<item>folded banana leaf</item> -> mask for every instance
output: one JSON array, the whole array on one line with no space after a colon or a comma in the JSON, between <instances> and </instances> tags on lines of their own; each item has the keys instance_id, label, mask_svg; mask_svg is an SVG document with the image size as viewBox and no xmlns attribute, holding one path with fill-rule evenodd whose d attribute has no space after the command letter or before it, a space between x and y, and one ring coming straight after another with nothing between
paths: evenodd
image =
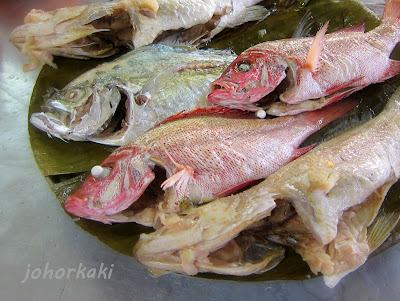
<instances>
[{"instance_id":1,"label":"folded banana leaf","mask_svg":"<svg viewBox=\"0 0 400 301\"><path fill-rule=\"evenodd\" d=\"M262 21L251 24L246 24L234 29L226 30L205 46L209 48L224 49L231 49L238 53L255 44L266 41L291 37L301 18L309 10L317 24L313 36L319 26L328 20L330 32L365 21L367 30L372 29L379 24L379 18L359 2L352 0L335 1L331 0L313 0L311 1L278 1L277 11ZM29 124L28 128L32 150L38 166L48 181L57 198L62 205L66 196L79 186L92 166L99 164L115 148L88 142L65 142L56 138L50 138L44 133ZM400 77L398 76L383 83L371 86L351 96L361 102L352 115L336 120L328 129L324 129L310 137L305 143L316 142L322 142L377 115L391 95L400 83ZM105 61L101 60L78 61L72 59L58 58L56 64L60 67L56 70L45 65L38 77L32 96L29 110L29 114L39 111L43 101L43 96L52 88L61 89L70 81L82 73ZM125 224L106 225L96 222L82 219L75 222L83 229L92 234L112 249L132 257L132 248L138 239L140 234L144 232L151 232L151 229L133 223ZM213 279L226 279L242 281L301 280L315 276L310 271L306 263L293 251L288 249L284 260L274 269L262 274L243 277L226 276L213 274L204 274L196 276ZM400 182L391 188L381 209L386 214L400 214ZM400 241L400 225L397 225L386 242L372 254L376 255ZM400 51L394 50L393 58L400 59ZM288 7L289 3L294 5L286 9L279 8Z\"/></svg>"}]
</instances>

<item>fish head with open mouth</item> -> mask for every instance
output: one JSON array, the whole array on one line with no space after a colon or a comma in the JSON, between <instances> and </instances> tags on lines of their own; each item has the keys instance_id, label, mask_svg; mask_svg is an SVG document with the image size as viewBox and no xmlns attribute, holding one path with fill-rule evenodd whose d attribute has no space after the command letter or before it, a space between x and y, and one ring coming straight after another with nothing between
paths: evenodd
<instances>
[{"instance_id":1,"label":"fish head with open mouth","mask_svg":"<svg viewBox=\"0 0 400 301\"><path fill-rule=\"evenodd\" d=\"M132 102L135 102L133 92L140 89L132 83L126 86L122 83L100 83L91 84L86 81L76 85L70 85L61 90L52 91L46 96L47 100L42 107L42 112L33 113L30 118L30 122L36 127L52 136L62 139L80 141L85 141L90 140L96 142L113 145L120 145L128 129L133 108Z\"/></svg>"},{"instance_id":2,"label":"fish head with open mouth","mask_svg":"<svg viewBox=\"0 0 400 301\"><path fill-rule=\"evenodd\" d=\"M227 107L244 110L257 111L258 107L254 103L270 93L277 87L286 76L285 71L288 65L282 58L271 53L271 55L265 55L265 52L255 51L246 51L237 57L224 72L219 79L210 84L210 88L209 101L215 104Z\"/></svg>"},{"instance_id":3,"label":"fish head with open mouth","mask_svg":"<svg viewBox=\"0 0 400 301\"><path fill-rule=\"evenodd\" d=\"M127 218L121 212L137 201L149 185L154 180L155 176L152 170L152 164L148 162L145 153L140 147L126 147L117 150L113 153L99 165L94 167L85 182L71 195L67 197L65 204L65 209L72 214L94 220L101 221L105 223L118 222L124 222Z\"/></svg>"}]
</instances>

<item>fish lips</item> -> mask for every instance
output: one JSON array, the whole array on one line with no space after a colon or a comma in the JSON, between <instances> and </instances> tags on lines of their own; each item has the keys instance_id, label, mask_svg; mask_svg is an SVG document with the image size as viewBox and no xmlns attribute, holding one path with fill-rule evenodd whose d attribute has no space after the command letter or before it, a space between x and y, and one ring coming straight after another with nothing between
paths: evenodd
<instances>
[{"instance_id":1,"label":"fish lips","mask_svg":"<svg viewBox=\"0 0 400 301\"><path fill-rule=\"evenodd\" d=\"M58 117L50 113L41 112L39 113L33 113L30 118L30 123L39 129L51 135L61 139L68 137L71 133L71 129L62 122L60 121Z\"/></svg>"},{"instance_id":2,"label":"fish lips","mask_svg":"<svg viewBox=\"0 0 400 301\"><path fill-rule=\"evenodd\" d=\"M265 93L265 87L260 86L259 83L249 84L244 89L238 90L240 89L239 85L230 83L223 81L217 80L212 83L210 87L210 92L208 96L209 101L214 104L222 106L242 110L252 111L256 111L260 108L253 103L260 99Z\"/></svg>"},{"instance_id":3,"label":"fish lips","mask_svg":"<svg viewBox=\"0 0 400 301\"><path fill-rule=\"evenodd\" d=\"M70 213L77 216L107 223L124 221L122 212L139 199L148 186L154 180L155 175L143 156L137 154L137 148L124 148L126 149L117 150L101 163L101 167L110 169L110 174L103 179L99 179L90 174L83 184L72 194L66 198L65 209Z\"/></svg>"},{"instance_id":4,"label":"fish lips","mask_svg":"<svg viewBox=\"0 0 400 301\"><path fill-rule=\"evenodd\" d=\"M120 95L127 93L120 92L120 88L112 85L102 87L93 87L92 91L85 96L85 100L80 102L74 109L67 109L67 106L63 107L64 100L56 100L58 98L48 99L45 112L33 113L30 118L31 124L50 135L63 139L69 139L79 141L92 140L92 137L96 138L107 129L114 117L121 101L126 108L125 112L129 115L129 103ZM126 131L127 126L122 126L118 134L121 135ZM74 94L72 93L64 92L63 94ZM114 121L112 126L116 127Z\"/></svg>"}]
</instances>

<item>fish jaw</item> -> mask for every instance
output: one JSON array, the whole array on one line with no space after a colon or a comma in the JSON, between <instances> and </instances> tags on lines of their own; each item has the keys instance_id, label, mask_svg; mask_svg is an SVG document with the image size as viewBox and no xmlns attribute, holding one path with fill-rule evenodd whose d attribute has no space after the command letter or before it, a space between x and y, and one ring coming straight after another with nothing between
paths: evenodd
<instances>
[{"instance_id":1,"label":"fish jaw","mask_svg":"<svg viewBox=\"0 0 400 301\"><path fill-rule=\"evenodd\" d=\"M110 171L106 177L102 178L89 175L82 185L71 195L67 197L65 204L65 209L74 215L106 223L110 223L115 221L119 222L124 221L121 212L138 200L150 183L154 180L155 176L149 164L146 159L146 155L144 149L132 147L118 149L102 162L100 166Z\"/></svg>"},{"instance_id":2,"label":"fish jaw","mask_svg":"<svg viewBox=\"0 0 400 301\"><path fill-rule=\"evenodd\" d=\"M115 113L118 105L121 100L121 94L116 86L110 85L105 86L76 88L69 88L57 91L50 95L43 109L43 112L37 113L33 113L30 118L30 122L36 127L52 136L62 139L68 139L78 141L88 140L91 136L99 134L106 128L112 117Z\"/></svg>"},{"instance_id":3,"label":"fish jaw","mask_svg":"<svg viewBox=\"0 0 400 301\"><path fill-rule=\"evenodd\" d=\"M239 55L224 72L219 79L210 84L210 93L208 97L210 101L215 104L234 108L247 110L246 107L250 107L253 111L257 110L252 106L247 106L256 102L276 89L276 88L286 76L285 71L288 65L281 57L273 53L250 49Z\"/></svg>"}]
</instances>

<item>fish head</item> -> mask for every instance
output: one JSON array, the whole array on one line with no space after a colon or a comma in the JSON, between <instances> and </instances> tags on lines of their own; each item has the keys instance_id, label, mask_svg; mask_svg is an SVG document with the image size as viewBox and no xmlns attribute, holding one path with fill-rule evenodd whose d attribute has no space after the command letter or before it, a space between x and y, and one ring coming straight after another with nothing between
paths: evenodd
<instances>
[{"instance_id":1,"label":"fish head","mask_svg":"<svg viewBox=\"0 0 400 301\"><path fill-rule=\"evenodd\" d=\"M115 222L125 222L127 218L123 216L122 212L139 199L149 185L155 178L151 165L148 161L143 148L137 147L125 147L116 150L97 167L103 170L103 173L94 173L94 169L78 189L74 193L67 197L65 204L65 209L69 212L77 216L99 221L106 223Z\"/></svg>"},{"instance_id":2,"label":"fish head","mask_svg":"<svg viewBox=\"0 0 400 301\"><path fill-rule=\"evenodd\" d=\"M50 93L46 97L47 99L42 107L42 112L33 113L30 118L30 122L36 127L46 132L50 135L63 139L69 139L79 141L90 140L91 136L101 133L110 123L117 110L118 105L122 98L122 94L116 86L110 84L102 85L95 85L85 82L79 85L73 85L60 90L56 90Z\"/></svg>"},{"instance_id":3,"label":"fish head","mask_svg":"<svg viewBox=\"0 0 400 301\"><path fill-rule=\"evenodd\" d=\"M211 102L218 105L237 109L255 111L259 109L253 104L256 102L276 89L276 88L286 76L285 71L288 65L281 57L274 54L258 50L247 50L237 57L223 73L220 78L210 84L210 93L208 97Z\"/></svg>"}]
</instances>

